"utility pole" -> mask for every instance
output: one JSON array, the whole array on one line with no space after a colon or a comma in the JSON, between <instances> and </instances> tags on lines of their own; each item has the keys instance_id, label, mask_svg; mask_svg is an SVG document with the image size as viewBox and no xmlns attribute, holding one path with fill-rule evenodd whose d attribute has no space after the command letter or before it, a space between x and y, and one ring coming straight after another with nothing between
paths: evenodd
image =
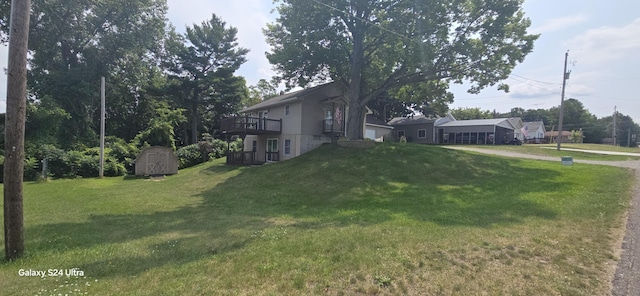
<instances>
[{"instance_id":1,"label":"utility pole","mask_svg":"<svg viewBox=\"0 0 640 296\"><path fill-rule=\"evenodd\" d=\"M23 187L24 157L24 138L25 134L27 65L28 39L31 5L31 0L12 0L9 35L9 53L7 73L7 91L5 129L4 192L4 212L5 258L9 261L22 257L24 253Z\"/></svg>"},{"instance_id":2,"label":"utility pole","mask_svg":"<svg viewBox=\"0 0 640 296\"><path fill-rule=\"evenodd\" d=\"M613 123L613 136L612 134L613 140L613 146L616 146L617 144L617 136L616 125L617 109L616 111L617 107L618 106L614 106Z\"/></svg>"},{"instance_id":3,"label":"utility pole","mask_svg":"<svg viewBox=\"0 0 640 296\"><path fill-rule=\"evenodd\" d=\"M564 98L565 94L566 80L568 80L571 72L567 72L567 70L568 50L565 54L564 66L563 75L563 82L562 87L561 102L559 116L558 136L557 143L557 151L561 150L562 136L563 114L563 108Z\"/></svg>"},{"instance_id":4,"label":"utility pole","mask_svg":"<svg viewBox=\"0 0 640 296\"><path fill-rule=\"evenodd\" d=\"M104 174L104 163L105 129L105 77L101 77L101 87L100 91L101 95L101 121L100 132L101 130L100 137L100 159L99 174L99 178L103 178Z\"/></svg>"}]
</instances>

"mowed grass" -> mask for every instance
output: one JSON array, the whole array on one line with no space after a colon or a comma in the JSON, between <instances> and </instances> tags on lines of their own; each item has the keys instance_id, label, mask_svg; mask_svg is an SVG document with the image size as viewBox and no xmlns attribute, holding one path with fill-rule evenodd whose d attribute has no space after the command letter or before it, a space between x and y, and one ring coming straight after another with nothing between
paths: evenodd
<instances>
[{"instance_id":1,"label":"mowed grass","mask_svg":"<svg viewBox=\"0 0 640 296\"><path fill-rule=\"evenodd\" d=\"M525 144L520 146L518 145L473 145L468 147L508 151L534 155L558 157L559 160L562 156L571 156L576 159L591 160L617 161L632 160L636 160L640 159L638 156L615 155L605 154L609 151L616 152L623 152L640 153L640 148L626 147L598 144L561 144L561 150L557 151L557 144ZM573 151L562 149L578 149L598 151L603 151L603 153L597 153Z\"/></svg>"},{"instance_id":2,"label":"mowed grass","mask_svg":"<svg viewBox=\"0 0 640 296\"><path fill-rule=\"evenodd\" d=\"M508 159L455 151L432 146L383 144L369 149L349 149L328 145L289 161L257 167L228 167L220 160L181 171L162 180L112 178L64 180L25 184L26 258L0 264L0 279L3 295L379 295L406 294L429 295L608 295L624 224L624 216L631 194L632 172L618 168L577 164L566 168L555 162ZM79 268L84 277L19 277L20 269L45 270Z\"/></svg>"}]
</instances>

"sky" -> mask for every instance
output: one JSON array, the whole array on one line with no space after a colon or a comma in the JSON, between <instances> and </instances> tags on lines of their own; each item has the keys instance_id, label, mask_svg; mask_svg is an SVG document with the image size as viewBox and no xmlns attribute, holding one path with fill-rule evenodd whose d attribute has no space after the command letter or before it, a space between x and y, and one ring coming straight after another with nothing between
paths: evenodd
<instances>
[{"instance_id":1,"label":"sky","mask_svg":"<svg viewBox=\"0 0 640 296\"><path fill-rule=\"evenodd\" d=\"M640 16L640 1L626 0L597 1L592 0L525 0L523 7L525 14L531 21L530 33L541 34L535 43L533 52L528 55L522 63L515 67L510 78L503 82L510 84L510 92L506 93L489 88L476 95L468 94L464 85L453 85L450 90L456 95L451 108L467 107L502 112L506 112L516 107L527 109L547 109L560 105L565 55L568 51L567 71L572 71L565 90L565 99L573 98L582 102L586 109L599 118L612 115L615 109L622 114L631 116L636 123L640 123L640 96L636 90L640 84ZM233 1L211 0L167 0L169 7L168 18L179 32L184 32L186 26L198 25L211 18L214 13L238 30L238 41L241 46L249 49L248 62L243 65L237 74L245 77L249 85L253 85L260 79L270 79L275 74L264 54L270 50L261 31L267 23L274 22L276 17L272 12L274 5L271 0L239 0ZM0 112L4 112L6 100L6 74L0 81ZM0 67L6 68L7 58L7 48L0 47Z\"/></svg>"}]
</instances>

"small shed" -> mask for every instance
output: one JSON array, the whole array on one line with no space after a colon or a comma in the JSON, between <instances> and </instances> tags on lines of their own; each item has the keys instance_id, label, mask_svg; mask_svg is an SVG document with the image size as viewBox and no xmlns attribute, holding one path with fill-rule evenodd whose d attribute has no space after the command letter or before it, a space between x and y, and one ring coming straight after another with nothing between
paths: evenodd
<instances>
[{"instance_id":1,"label":"small shed","mask_svg":"<svg viewBox=\"0 0 640 296\"><path fill-rule=\"evenodd\" d=\"M135 160L135 175L139 176L168 175L177 174L178 170L178 159L171 148L159 146L151 146L141 151L141 152Z\"/></svg>"}]
</instances>

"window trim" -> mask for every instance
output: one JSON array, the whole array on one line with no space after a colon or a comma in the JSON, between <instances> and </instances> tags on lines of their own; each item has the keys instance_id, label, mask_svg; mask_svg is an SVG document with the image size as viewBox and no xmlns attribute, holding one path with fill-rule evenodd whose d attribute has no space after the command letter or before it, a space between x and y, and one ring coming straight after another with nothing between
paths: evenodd
<instances>
[{"instance_id":1,"label":"window trim","mask_svg":"<svg viewBox=\"0 0 640 296\"><path fill-rule=\"evenodd\" d=\"M428 138L427 137L427 129L418 129L417 132L417 138L424 139ZM421 137L420 134L421 131L424 131L424 136Z\"/></svg>"},{"instance_id":2,"label":"window trim","mask_svg":"<svg viewBox=\"0 0 640 296\"><path fill-rule=\"evenodd\" d=\"M290 105L285 105L285 111L284 109L285 116L289 116L291 112L290 112L291 110Z\"/></svg>"}]
</instances>

